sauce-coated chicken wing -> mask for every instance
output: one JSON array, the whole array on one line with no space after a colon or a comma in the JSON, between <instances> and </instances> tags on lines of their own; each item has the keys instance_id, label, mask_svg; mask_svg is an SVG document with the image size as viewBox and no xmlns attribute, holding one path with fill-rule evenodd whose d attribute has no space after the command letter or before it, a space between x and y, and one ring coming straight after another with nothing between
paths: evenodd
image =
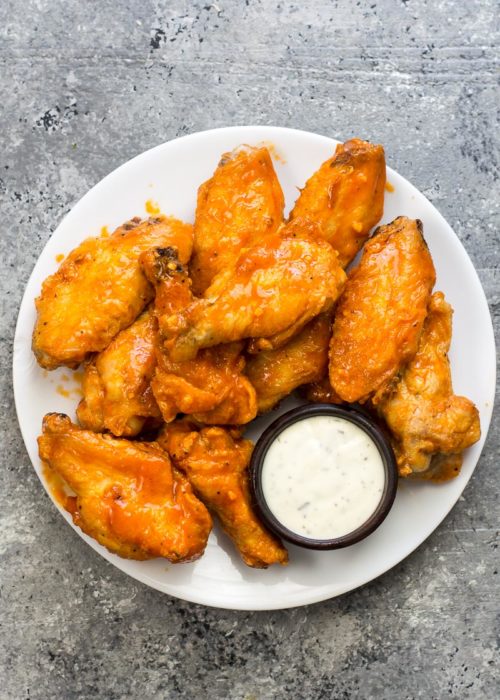
<instances>
[{"instance_id":1,"label":"sauce-coated chicken wing","mask_svg":"<svg viewBox=\"0 0 500 700\"><path fill-rule=\"evenodd\" d=\"M111 551L123 557L137 559L164 557L173 562L190 561L202 555L211 529L211 518L204 505L198 500L185 476L172 467L169 457L156 443L142 443L96 434L73 425L68 417L61 414L46 414L43 424L43 433L38 440L40 457L45 464L63 479L76 495L68 497L65 507L71 514L76 525Z\"/></svg>"},{"instance_id":2,"label":"sauce-coated chicken wing","mask_svg":"<svg viewBox=\"0 0 500 700\"><path fill-rule=\"evenodd\" d=\"M480 438L479 412L469 399L453 394L451 373L447 354L450 346L452 326L452 310L441 292L436 292L431 298L429 309L416 354L403 371L401 378L394 391L378 405L378 412L385 420L392 435L400 475L445 480L457 475L460 471L461 461L460 453ZM442 455L432 463L431 458L438 453Z\"/></svg>"},{"instance_id":3,"label":"sauce-coated chicken wing","mask_svg":"<svg viewBox=\"0 0 500 700\"><path fill-rule=\"evenodd\" d=\"M257 413L257 405L255 391L248 379L242 374L245 362L241 352L243 348L241 343L232 343L200 351L194 360L172 362L165 351L159 350L157 357L157 366L152 383L153 392L166 423L172 421L178 413L190 414L195 420L206 424L225 425L242 425L254 419Z\"/></svg>"},{"instance_id":4,"label":"sauce-coated chicken wing","mask_svg":"<svg viewBox=\"0 0 500 700\"><path fill-rule=\"evenodd\" d=\"M328 367L328 351L331 332L331 313L320 315L308 323L299 334L295 336L285 345L281 349L265 351L249 357L245 371L257 393L258 409L259 413L264 413L270 410L282 399L298 387L306 383L319 381L324 377Z\"/></svg>"},{"instance_id":5,"label":"sauce-coated chicken wing","mask_svg":"<svg viewBox=\"0 0 500 700\"><path fill-rule=\"evenodd\" d=\"M108 430L116 436L135 436L142 430L147 420L161 418L161 414L151 389L151 383L156 363L155 352L158 334L156 318L150 306L129 328L118 333L108 347L86 364L83 381L83 398L77 410L77 416L82 427L98 432Z\"/></svg>"},{"instance_id":6,"label":"sauce-coated chicken wing","mask_svg":"<svg viewBox=\"0 0 500 700\"><path fill-rule=\"evenodd\" d=\"M193 415L195 419L208 424L244 424L253 419L257 414L256 394L250 382L243 374L245 361L241 353L242 343L232 343L201 350L193 360L174 361L160 342L156 346L157 365L151 386L164 420L170 423L179 412ZM175 249L152 249L140 257L145 271L156 290L154 309L157 316L161 333L165 318L189 305L193 299L187 270L180 264Z\"/></svg>"},{"instance_id":7,"label":"sauce-coated chicken wing","mask_svg":"<svg viewBox=\"0 0 500 700\"><path fill-rule=\"evenodd\" d=\"M261 524L251 504L249 486L248 465L253 447L252 442L239 438L239 432L217 427L199 429L187 420L173 422L165 427L159 437L160 444L170 455L173 461L187 476L199 498L203 501L209 510L218 516L225 531L237 547L245 563L250 567L263 568L275 563L287 564L288 553L279 540Z\"/></svg>"},{"instance_id":8,"label":"sauce-coated chicken wing","mask_svg":"<svg viewBox=\"0 0 500 700\"><path fill-rule=\"evenodd\" d=\"M321 236L338 251L340 264L346 268L368 236L370 230L379 220L383 212L385 177L385 160L383 148L360 140L355 139L338 146L334 156L325 162L307 182L290 215L290 219L303 217L317 223ZM250 360L247 372L258 392L260 413L269 409L281 398L298 386L308 381L315 383L309 390L313 401L331 402L334 394L326 378L320 388L319 383L327 373L327 363L323 361L329 342L322 324L316 324L313 320L309 327L278 350L267 350L260 359ZM249 352L258 351L263 344L263 340L252 340L249 344ZM279 386L273 399L271 377ZM324 373L320 373L320 367L324 367ZM284 393L287 384L290 390Z\"/></svg>"},{"instance_id":9,"label":"sauce-coated chicken wing","mask_svg":"<svg viewBox=\"0 0 500 700\"><path fill-rule=\"evenodd\" d=\"M334 156L325 162L308 180L293 208L289 218L308 218L320 225L322 236L338 251L340 264L345 267L351 262L367 238L370 231L379 221L383 213L386 170L384 150L382 146L368 143L359 139L353 139L343 144L338 145Z\"/></svg>"},{"instance_id":10,"label":"sauce-coated chicken wing","mask_svg":"<svg viewBox=\"0 0 500 700\"><path fill-rule=\"evenodd\" d=\"M69 254L56 272L44 281L40 296L36 299L37 319L33 334L32 347L39 364L46 369L54 369L62 365L76 368L90 353L104 350L118 332L131 324L153 297L153 289L144 275L139 263L140 254L151 247L175 245L182 260L187 263L192 249L192 226L167 217L159 217L145 221L136 218L124 224L109 237L88 238Z\"/></svg>"},{"instance_id":11,"label":"sauce-coated chicken wing","mask_svg":"<svg viewBox=\"0 0 500 700\"><path fill-rule=\"evenodd\" d=\"M317 231L315 225L297 219L277 233L266 237L265 241L243 252L233 267L217 276L203 298L194 300L191 304L164 321L163 332L172 339L167 345L173 358L177 360L193 358L199 349L251 337L265 340L262 350L280 346L315 316L330 309L342 290L346 275L339 265L336 253L329 244L314 235Z\"/></svg>"},{"instance_id":12,"label":"sauce-coated chicken wing","mask_svg":"<svg viewBox=\"0 0 500 700\"><path fill-rule=\"evenodd\" d=\"M330 348L329 376L334 392L346 402L366 401L369 397L375 404L390 387L400 371L416 352L435 278L433 262L422 234L422 223L400 216L390 224L380 227L366 244L359 264L351 273L337 307Z\"/></svg>"},{"instance_id":13,"label":"sauce-coated chicken wing","mask_svg":"<svg viewBox=\"0 0 500 700\"><path fill-rule=\"evenodd\" d=\"M194 230L194 243L193 256L190 266L194 294L200 295L209 287L214 277L220 272L232 266L242 249L254 244L263 236L275 232L282 222L284 203L284 197L267 148L261 147L240 146L230 153L224 154L213 176L199 188Z\"/></svg>"}]
</instances>

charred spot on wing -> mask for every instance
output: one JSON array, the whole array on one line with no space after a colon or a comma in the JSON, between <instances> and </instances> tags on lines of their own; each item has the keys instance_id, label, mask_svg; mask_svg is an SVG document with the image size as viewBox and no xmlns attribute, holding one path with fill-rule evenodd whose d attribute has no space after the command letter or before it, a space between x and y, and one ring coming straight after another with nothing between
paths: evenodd
<instances>
[{"instance_id":1,"label":"charred spot on wing","mask_svg":"<svg viewBox=\"0 0 500 700\"><path fill-rule=\"evenodd\" d=\"M336 153L333 157L330 162L330 168L334 168L342 165L351 164L353 156L352 152L345 151L341 151L343 152Z\"/></svg>"},{"instance_id":2,"label":"charred spot on wing","mask_svg":"<svg viewBox=\"0 0 500 700\"><path fill-rule=\"evenodd\" d=\"M429 249L429 248L428 244L424 235L424 229L422 220L416 219L415 222L418 230L422 238L422 240L426 248Z\"/></svg>"},{"instance_id":3,"label":"charred spot on wing","mask_svg":"<svg viewBox=\"0 0 500 700\"><path fill-rule=\"evenodd\" d=\"M159 247L155 249L157 255L163 258L167 258L170 260L178 260L178 249L172 246L167 247Z\"/></svg>"},{"instance_id":4,"label":"charred spot on wing","mask_svg":"<svg viewBox=\"0 0 500 700\"><path fill-rule=\"evenodd\" d=\"M43 433L56 433L68 428L68 426L71 426L71 420L66 414L57 412L48 412L43 418L42 425Z\"/></svg>"},{"instance_id":5,"label":"charred spot on wing","mask_svg":"<svg viewBox=\"0 0 500 700\"><path fill-rule=\"evenodd\" d=\"M133 217L133 218L123 224L121 228L126 231L128 231L133 229L137 227L141 222L141 218L139 217Z\"/></svg>"},{"instance_id":6,"label":"charred spot on wing","mask_svg":"<svg viewBox=\"0 0 500 700\"><path fill-rule=\"evenodd\" d=\"M69 418L66 414L59 412L50 412L45 415L45 418L55 418L65 420L69 420Z\"/></svg>"},{"instance_id":7,"label":"charred spot on wing","mask_svg":"<svg viewBox=\"0 0 500 700\"><path fill-rule=\"evenodd\" d=\"M161 275L172 275L174 272L187 274L187 272L183 265L179 261L177 248L170 246L168 247L155 249L155 263Z\"/></svg>"},{"instance_id":8,"label":"charred spot on wing","mask_svg":"<svg viewBox=\"0 0 500 700\"><path fill-rule=\"evenodd\" d=\"M350 141L337 147L336 151L330 162L330 167L332 168L344 165L351 165L354 159L365 152L366 149L360 148L358 144L352 144Z\"/></svg>"}]
</instances>

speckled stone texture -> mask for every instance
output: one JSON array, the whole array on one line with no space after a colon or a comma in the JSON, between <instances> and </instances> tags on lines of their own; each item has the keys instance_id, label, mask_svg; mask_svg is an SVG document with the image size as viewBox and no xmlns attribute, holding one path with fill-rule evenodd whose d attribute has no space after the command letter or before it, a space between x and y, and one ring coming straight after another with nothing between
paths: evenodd
<instances>
[{"instance_id":1,"label":"speckled stone texture","mask_svg":"<svg viewBox=\"0 0 500 700\"><path fill-rule=\"evenodd\" d=\"M499 220L497 90L498 5L494 0L405 0L274 2L263 0L200 2L145 0L2 0L0 7L0 91L1 323L2 485L0 493L0 695L1 699L106 698L199 698L243 700L349 698L396 700L500 697L494 664L498 601L498 480L500 433L498 423L492 426L478 469L459 504L428 541L394 570L352 594L307 608L271 613L241 613L215 610L181 602L137 584L102 559L65 525L44 493L27 457L16 421L11 388L11 348L17 312L27 278L46 240L64 215L88 189L119 164L146 149L176 136L216 126L250 123L283 125L315 131L343 139L357 135L385 143L388 162L421 189L445 216L464 243L481 277L498 332L500 325Z\"/></svg>"}]
</instances>

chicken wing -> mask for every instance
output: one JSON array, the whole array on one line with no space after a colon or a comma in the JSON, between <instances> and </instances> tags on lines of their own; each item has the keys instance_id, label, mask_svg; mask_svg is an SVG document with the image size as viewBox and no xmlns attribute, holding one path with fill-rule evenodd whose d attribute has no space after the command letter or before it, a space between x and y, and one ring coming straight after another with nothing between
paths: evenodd
<instances>
[{"instance_id":1,"label":"chicken wing","mask_svg":"<svg viewBox=\"0 0 500 700\"><path fill-rule=\"evenodd\" d=\"M110 237L88 238L69 254L56 273L46 279L42 286L41 295L36 299L37 317L32 344L38 363L46 369L54 369L60 366L76 367L91 353L103 350L118 332L131 324L153 297L153 289L146 279L139 264L139 255L150 247L176 245L182 260L187 263L192 249L192 226L173 219L159 217L145 221L135 218L120 227Z\"/></svg>"},{"instance_id":2,"label":"chicken wing","mask_svg":"<svg viewBox=\"0 0 500 700\"><path fill-rule=\"evenodd\" d=\"M334 391L343 400L349 402L372 400L375 404L391 386L398 373L416 352L435 278L433 262L423 237L421 222L399 217L390 224L379 227L372 238L366 243L360 263L351 273L336 310L330 349L329 377Z\"/></svg>"},{"instance_id":3,"label":"chicken wing","mask_svg":"<svg viewBox=\"0 0 500 700\"><path fill-rule=\"evenodd\" d=\"M338 145L334 156L325 162L311 177L306 183L291 213L290 218L307 218L318 223L323 237L338 251L340 264L345 268L356 255L367 238L372 227L377 224L383 213L386 172L384 149L379 145L374 145L359 139L353 139L343 144Z\"/></svg>"},{"instance_id":4,"label":"chicken wing","mask_svg":"<svg viewBox=\"0 0 500 700\"><path fill-rule=\"evenodd\" d=\"M257 413L257 405L255 391L248 379L242 373L245 361L241 353L243 346L239 342L202 350L194 360L175 362L171 361L167 354L160 350L157 356L157 366L152 383L153 392L166 423L172 421L178 413L190 414L195 420L206 424L225 425L242 425L254 419Z\"/></svg>"},{"instance_id":5,"label":"chicken wing","mask_svg":"<svg viewBox=\"0 0 500 700\"><path fill-rule=\"evenodd\" d=\"M259 147L241 146L230 153L224 154L212 178L203 184L199 190L194 229L194 249L190 269L194 293L200 296L209 287L214 277L220 272L232 266L242 249L258 241L261 236L274 233L283 220L284 197L267 148Z\"/></svg>"},{"instance_id":6,"label":"chicken wing","mask_svg":"<svg viewBox=\"0 0 500 700\"><path fill-rule=\"evenodd\" d=\"M393 439L400 475L445 480L457 475L460 471L461 459L460 453L480 438L480 427L478 411L470 400L453 394L450 368L447 354L450 346L452 309L440 291L432 295L417 352L405 369L394 391L378 405L378 412L385 419ZM432 456L438 454L442 455L431 463Z\"/></svg>"},{"instance_id":7,"label":"chicken wing","mask_svg":"<svg viewBox=\"0 0 500 700\"><path fill-rule=\"evenodd\" d=\"M320 315L308 323L302 331L281 348L276 350L264 351L259 354L250 356L246 366L246 373L257 393L258 413L264 413L270 410L281 400L298 387L309 382L315 382L321 380L327 372L328 364L328 350L331 332L331 313L325 313Z\"/></svg>"},{"instance_id":8,"label":"chicken wing","mask_svg":"<svg viewBox=\"0 0 500 700\"><path fill-rule=\"evenodd\" d=\"M173 562L190 561L202 555L211 529L211 518L204 505L197 499L184 475L172 467L169 457L156 443L140 443L96 434L73 425L68 417L61 414L46 414L43 423L43 433L38 440L40 457L45 464L63 479L76 495L68 497L65 508L71 513L75 524L109 550L123 557L137 559L164 557Z\"/></svg>"},{"instance_id":9,"label":"chicken wing","mask_svg":"<svg viewBox=\"0 0 500 700\"><path fill-rule=\"evenodd\" d=\"M193 360L174 361L159 342L156 348L157 367L151 384L153 393L165 421L170 422L180 413L192 414L195 419L208 424L244 424L253 419L257 414L256 393L250 382L243 374L245 361L241 353L243 347L241 343L233 343L201 350ZM193 299L190 287L190 280L186 270L179 261L175 249L152 249L143 254L141 261L147 277L156 288L155 310L161 331L164 319L173 313L186 307Z\"/></svg>"},{"instance_id":10,"label":"chicken wing","mask_svg":"<svg viewBox=\"0 0 500 700\"><path fill-rule=\"evenodd\" d=\"M265 242L243 252L233 267L217 276L203 298L194 300L190 305L163 321L162 329L166 337L172 338L167 344L173 360L183 360L195 357L198 349L252 337L265 339L264 349L277 348L319 313L329 310L340 293L345 281L345 274L338 263L337 254L328 243L314 236L316 225L296 219L279 233L267 236Z\"/></svg>"},{"instance_id":11,"label":"chicken wing","mask_svg":"<svg viewBox=\"0 0 500 700\"><path fill-rule=\"evenodd\" d=\"M378 222L383 212L385 177L385 160L383 148L355 139L337 147L335 155L323 164L320 168L307 182L290 215L290 220L303 217L317 223L321 235L338 251L340 264L346 268L368 236L370 229ZM327 373L327 363L323 361L329 341L324 325L312 322L309 328L293 338L280 349L264 351L263 358L249 361L247 372L258 392L260 412L268 410L287 393L305 382L319 383ZM332 402L334 394L327 380L321 388L316 384L308 390L313 401ZM285 393L277 391L273 400L270 377L279 385L281 379ZM264 344L262 340L250 340L249 352L256 352ZM335 396L335 403L341 401Z\"/></svg>"},{"instance_id":12,"label":"chicken wing","mask_svg":"<svg viewBox=\"0 0 500 700\"><path fill-rule=\"evenodd\" d=\"M287 564L288 553L279 540L263 527L252 507L249 486L248 465L253 447L250 441L241 439L238 431L216 427L199 429L189 421L183 420L172 423L165 427L159 437L160 444L170 455L173 461L187 476L199 498L203 501L210 511L217 515L226 533L233 541L247 566L263 568L275 563Z\"/></svg>"},{"instance_id":13,"label":"chicken wing","mask_svg":"<svg viewBox=\"0 0 500 700\"><path fill-rule=\"evenodd\" d=\"M85 428L99 432L108 430L116 436L134 436L141 432L148 419L160 419L161 414L152 392L151 383L156 363L155 351L158 335L156 318L151 307L148 307L134 323L115 337L108 347L86 364L84 372L83 387L84 396L77 410L77 414L80 424Z\"/></svg>"}]
</instances>

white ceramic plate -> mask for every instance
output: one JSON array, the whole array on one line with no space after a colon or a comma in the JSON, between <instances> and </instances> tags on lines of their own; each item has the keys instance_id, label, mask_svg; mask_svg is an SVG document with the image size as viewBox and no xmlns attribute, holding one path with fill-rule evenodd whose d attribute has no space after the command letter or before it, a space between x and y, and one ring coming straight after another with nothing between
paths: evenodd
<instances>
[{"instance_id":1,"label":"white ceramic plate","mask_svg":"<svg viewBox=\"0 0 500 700\"><path fill-rule=\"evenodd\" d=\"M243 565L233 547L217 529L211 535L205 555L195 563L174 566L161 559L138 563L117 557L75 528L84 540L110 562L134 578L178 598L222 608L253 610L266 610L293 607L328 599L361 586L394 566L415 549L432 533L456 502L472 474L479 457L491 418L495 383L495 350L491 321L485 296L471 261L452 229L426 198L405 179L388 168L388 179L396 191L387 193L383 223L402 215L421 219L437 271L437 289L444 291L455 310L451 358L455 391L471 398L481 411L482 440L467 451L460 477L444 485L401 483L393 509L381 527L361 543L341 551L313 552L290 546L290 565L255 571ZM33 465L45 486L41 473L36 441L45 412L62 411L73 417L78 399L68 379L72 371L43 372L36 363L30 349L32 328L35 320L34 298L38 295L42 281L57 268L56 256L69 251L87 236L98 235L104 224L111 230L134 215L145 215L145 201L156 200L162 211L192 222L198 186L212 174L221 154L242 143L255 144L262 142L272 145L275 165L289 209L297 195L297 189L333 151L337 142L325 137L296 130L272 127L232 127L193 134L153 148L118 168L87 193L63 220L46 245L29 280L20 309L14 345L14 387L17 411L23 437ZM270 419L260 418L249 434L256 438ZM58 508L68 523L73 527L70 515Z\"/></svg>"}]
</instances>

